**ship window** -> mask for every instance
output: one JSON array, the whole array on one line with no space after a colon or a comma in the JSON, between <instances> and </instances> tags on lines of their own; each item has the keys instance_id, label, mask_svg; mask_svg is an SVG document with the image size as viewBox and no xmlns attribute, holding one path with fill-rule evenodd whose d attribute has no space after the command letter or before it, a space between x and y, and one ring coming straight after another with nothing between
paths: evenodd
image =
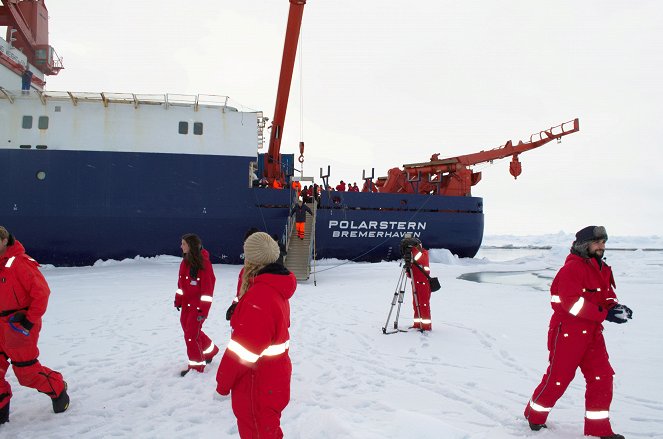
<instances>
[{"instance_id":1,"label":"ship window","mask_svg":"<svg viewBox=\"0 0 663 439\"><path fill-rule=\"evenodd\" d=\"M24 149L30 149L31 147L31 145L20 145L19 148Z\"/></svg>"},{"instance_id":2,"label":"ship window","mask_svg":"<svg viewBox=\"0 0 663 439\"><path fill-rule=\"evenodd\" d=\"M33 118L32 116L23 116L22 124L22 128L25 129L30 129L32 128Z\"/></svg>"},{"instance_id":3,"label":"ship window","mask_svg":"<svg viewBox=\"0 0 663 439\"><path fill-rule=\"evenodd\" d=\"M195 135L202 135L203 133L203 123L201 122L194 122L193 133Z\"/></svg>"},{"instance_id":4,"label":"ship window","mask_svg":"<svg viewBox=\"0 0 663 439\"><path fill-rule=\"evenodd\" d=\"M179 134L188 134L188 122L182 121L180 121L178 130Z\"/></svg>"},{"instance_id":5,"label":"ship window","mask_svg":"<svg viewBox=\"0 0 663 439\"><path fill-rule=\"evenodd\" d=\"M47 149L47 145L36 145L36 149L42 150Z\"/></svg>"},{"instance_id":6,"label":"ship window","mask_svg":"<svg viewBox=\"0 0 663 439\"><path fill-rule=\"evenodd\" d=\"M61 106L55 106L54 109L55 112L61 112Z\"/></svg>"},{"instance_id":7,"label":"ship window","mask_svg":"<svg viewBox=\"0 0 663 439\"><path fill-rule=\"evenodd\" d=\"M49 120L48 116L40 116L38 120L38 128L41 129L48 129L49 124Z\"/></svg>"},{"instance_id":8,"label":"ship window","mask_svg":"<svg viewBox=\"0 0 663 439\"><path fill-rule=\"evenodd\" d=\"M44 171L38 171L36 174L36 178L41 181L45 180L46 176L46 172Z\"/></svg>"}]
</instances>

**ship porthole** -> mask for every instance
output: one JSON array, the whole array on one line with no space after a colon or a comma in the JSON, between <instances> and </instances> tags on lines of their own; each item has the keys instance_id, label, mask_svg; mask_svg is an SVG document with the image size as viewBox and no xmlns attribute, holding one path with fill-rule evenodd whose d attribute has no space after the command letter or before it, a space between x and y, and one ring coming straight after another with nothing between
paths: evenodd
<instances>
[{"instance_id":1,"label":"ship porthole","mask_svg":"<svg viewBox=\"0 0 663 439\"><path fill-rule=\"evenodd\" d=\"M36 174L36 178L41 181L45 180L46 176L46 172L44 171L38 171Z\"/></svg>"}]
</instances>

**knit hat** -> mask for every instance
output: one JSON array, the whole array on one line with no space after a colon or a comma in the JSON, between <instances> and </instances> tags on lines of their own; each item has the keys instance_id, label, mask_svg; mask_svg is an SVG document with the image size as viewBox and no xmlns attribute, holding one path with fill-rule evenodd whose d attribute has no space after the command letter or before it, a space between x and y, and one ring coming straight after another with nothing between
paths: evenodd
<instances>
[{"instance_id":1,"label":"knit hat","mask_svg":"<svg viewBox=\"0 0 663 439\"><path fill-rule=\"evenodd\" d=\"M575 238L576 236L575 243L579 244L590 241L607 240L608 236L605 227L601 226L587 226L576 233Z\"/></svg>"},{"instance_id":2,"label":"knit hat","mask_svg":"<svg viewBox=\"0 0 663 439\"><path fill-rule=\"evenodd\" d=\"M275 262L279 257L280 253L278 245L271 236L263 232L256 232L248 237L244 243L244 260L249 263L261 266L267 265Z\"/></svg>"}]
</instances>

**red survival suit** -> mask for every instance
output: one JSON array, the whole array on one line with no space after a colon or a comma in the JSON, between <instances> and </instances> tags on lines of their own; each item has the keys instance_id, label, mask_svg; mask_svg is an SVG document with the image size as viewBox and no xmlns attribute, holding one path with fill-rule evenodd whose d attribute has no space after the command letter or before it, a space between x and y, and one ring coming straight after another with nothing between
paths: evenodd
<instances>
[{"instance_id":1,"label":"red survival suit","mask_svg":"<svg viewBox=\"0 0 663 439\"><path fill-rule=\"evenodd\" d=\"M602 331L607 311L618 303L613 289L615 285L611 268L603 262L601 264L594 258L587 259L575 254L570 254L551 285L551 304L554 311L550 321L548 337L549 365L547 370L525 410L525 417L533 424L544 424L550 411L572 380L579 366L586 380L584 435L609 436L613 434L609 419L609 412L613 391L613 378L614 372L610 364Z\"/></svg>"},{"instance_id":2,"label":"red survival suit","mask_svg":"<svg viewBox=\"0 0 663 439\"><path fill-rule=\"evenodd\" d=\"M188 368L202 372L205 366L220 349L212 341L202 330L203 321L207 318L212 302L215 283L215 277L207 249L202 249L203 266L194 277L187 259L182 260L179 271L178 288L175 297L175 307L182 307L180 320L183 331L189 362Z\"/></svg>"},{"instance_id":3,"label":"red survival suit","mask_svg":"<svg viewBox=\"0 0 663 439\"><path fill-rule=\"evenodd\" d=\"M240 438L283 438L280 426L281 411L289 404L292 366L288 353L290 317L289 299L293 296L296 286L296 277L280 264L269 264L253 280L249 288L238 302L231 319L232 335L217 372L217 392L222 395L226 395L232 391L232 407L237 420Z\"/></svg>"},{"instance_id":4,"label":"red survival suit","mask_svg":"<svg viewBox=\"0 0 663 439\"><path fill-rule=\"evenodd\" d=\"M416 290L418 299L420 316L419 315L413 293L413 301L414 319L413 328L425 330L432 330L432 324L430 306L431 289L428 277L430 275L429 258L428 251L423 248L413 247L412 252L412 271L414 279L414 289Z\"/></svg>"},{"instance_id":5,"label":"red survival suit","mask_svg":"<svg viewBox=\"0 0 663 439\"><path fill-rule=\"evenodd\" d=\"M21 385L33 388L55 399L66 388L61 374L42 365L38 360L39 352L37 344L42 323L42 316L46 312L50 290L45 279L39 270L37 262L25 254L25 249L20 242L14 241L0 258L0 408L5 407L9 402L12 395L11 388L5 378L10 359L17 380ZM27 337L11 328L8 320L17 312L24 312L26 319L33 324Z\"/></svg>"}]
</instances>

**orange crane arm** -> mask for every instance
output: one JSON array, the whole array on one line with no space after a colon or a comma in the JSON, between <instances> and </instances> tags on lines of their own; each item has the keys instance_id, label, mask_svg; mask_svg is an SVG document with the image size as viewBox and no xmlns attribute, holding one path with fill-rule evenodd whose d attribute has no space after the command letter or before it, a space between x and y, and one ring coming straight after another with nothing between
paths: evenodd
<instances>
[{"instance_id":1,"label":"orange crane arm","mask_svg":"<svg viewBox=\"0 0 663 439\"><path fill-rule=\"evenodd\" d=\"M264 175L271 185L276 180L282 184L284 179L282 174L280 152L281 143L290 90L300 31L304 7L306 0L290 0L290 6L280 73L275 107L268 151L264 158Z\"/></svg>"},{"instance_id":2,"label":"orange crane arm","mask_svg":"<svg viewBox=\"0 0 663 439\"><path fill-rule=\"evenodd\" d=\"M579 119L572 120L546 130L531 135L528 142L520 142L514 146L512 141L510 140L500 147L490 150L439 160L435 159L428 162L421 163L405 164L404 169L407 173L418 172L425 174L432 174L442 172L452 172L461 168L508 157L513 156L515 162L520 153L537 148L551 141L579 131ZM436 158L437 154L432 157Z\"/></svg>"}]
</instances>

